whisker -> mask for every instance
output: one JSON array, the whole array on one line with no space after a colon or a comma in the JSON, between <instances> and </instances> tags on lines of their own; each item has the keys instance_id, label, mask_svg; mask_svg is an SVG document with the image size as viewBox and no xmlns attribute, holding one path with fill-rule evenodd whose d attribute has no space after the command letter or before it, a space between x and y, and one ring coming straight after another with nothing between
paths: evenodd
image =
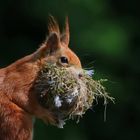
<instances>
[{"instance_id":1,"label":"whisker","mask_svg":"<svg viewBox=\"0 0 140 140\"><path fill-rule=\"evenodd\" d=\"M87 67L95 63L95 60L92 61L85 65L85 67Z\"/></svg>"},{"instance_id":2,"label":"whisker","mask_svg":"<svg viewBox=\"0 0 140 140\"><path fill-rule=\"evenodd\" d=\"M94 66L90 67L84 67L85 70L89 70L94 69Z\"/></svg>"}]
</instances>

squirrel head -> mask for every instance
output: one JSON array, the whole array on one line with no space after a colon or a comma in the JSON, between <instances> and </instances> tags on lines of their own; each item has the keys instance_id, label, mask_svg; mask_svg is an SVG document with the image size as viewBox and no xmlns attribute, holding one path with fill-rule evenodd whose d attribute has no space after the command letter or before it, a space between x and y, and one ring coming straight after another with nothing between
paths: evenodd
<instances>
[{"instance_id":1,"label":"squirrel head","mask_svg":"<svg viewBox=\"0 0 140 140\"><path fill-rule=\"evenodd\" d=\"M75 53L69 48L69 44L70 36L69 29L68 16L66 19L65 24L65 28L61 34L59 27L59 26L55 19L52 16L50 19L50 23L48 27L49 33L49 34L46 40L41 46L35 53L35 59L40 59L44 64L44 62L51 63L55 63L60 66L65 67L73 67L77 69L81 69L81 63L79 59Z\"/></svg>"}]
</instances>

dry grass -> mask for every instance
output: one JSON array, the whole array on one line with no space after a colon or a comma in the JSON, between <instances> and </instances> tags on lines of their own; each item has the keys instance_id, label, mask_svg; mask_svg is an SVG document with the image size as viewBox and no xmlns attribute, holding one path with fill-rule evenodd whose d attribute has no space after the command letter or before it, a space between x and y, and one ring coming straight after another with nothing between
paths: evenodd
<instances>
[{"instance_id":1,"label":"dry grass","mask_svg":"<svg viewBox=\"0 0 140 140\"><path fill-rule=\"evenodd\" d=\"M104 86L102 84L103 80L102 79L97 81L92 79L93 78L86 74L85 70L83 70L83 74L81 78L80 78L76 75L74 73L71 69L62 67L58 67L56 64L50 65L52 64L46 64L42 69L37 79L36 83L37 95L41 105L57 115L60 119L61 120L72 119L76 117L77 115L79 119L90 107L91 109L93 102L98 100L98 97L104 98L104 104L106 105L108 101L109 100L113 101L114 98L110 97L106 91Z\"/></svg>"}]
</instances>

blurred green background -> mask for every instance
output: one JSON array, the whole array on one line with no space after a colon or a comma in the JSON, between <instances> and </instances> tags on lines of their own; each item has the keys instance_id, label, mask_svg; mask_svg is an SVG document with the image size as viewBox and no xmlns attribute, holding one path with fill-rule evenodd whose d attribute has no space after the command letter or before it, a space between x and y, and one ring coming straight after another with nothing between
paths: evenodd
<instances>
[{"instance_id":1,"label":"blurred green background","mask_svg":"<svg viewBox=\"0 0 140 140\"><path fill-rule=\"evenodd\" d=\"M75 51L82 61L83 67L88 68L94 67L95 72L94 79L105 78L109 80L105 85L112 96L116 98L116 104L108 103L107 112L107 120L105 123L103 115L104 111L103 101L101 99L98 106L93 106L93 109L88 111L78 124L73 121L68 121L63 130L55 127L46 125L38 119L35 124L34 136L34 140L54 140L58 139L63 140L102 140L100 139L109 140L135 140L140 138L139 134L140 132L140 106L139 102L140 94L140 30L140 7L137 0L61 0L1 0L0 3L0 67L4 67L22 57L35 51L46 37L47 33L48 15L51 14L59 21L61 28L63 28L65 16L69 15L70 28L71 36L70 47Z\"/></svg>"}]
</instances>

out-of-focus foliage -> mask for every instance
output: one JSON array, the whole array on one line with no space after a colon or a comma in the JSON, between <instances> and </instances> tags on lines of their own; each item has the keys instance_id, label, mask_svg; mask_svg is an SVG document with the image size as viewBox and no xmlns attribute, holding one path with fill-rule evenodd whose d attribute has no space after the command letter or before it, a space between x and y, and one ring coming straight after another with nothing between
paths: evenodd
<instances>
[{"instance_id":1,"label":"out-of-focus foliage","mask_svg":"<svg viewBox=\"0 0 140 140\"><path fill-rule=\"evenodd\" d=\"M69 16L71 37L70 47L77 53L81 60L84 67L87 68L94 66L95 72L94 78L106 78L110 80L105 85L112 96L116 97L116 105L109 104L107 110L107 122L103 121L104 106L102 106L102 101L101 99L98 106L94 105L92 110L89 110L79 124L75 124L72 120L68 122L64 129L59 129L52 126L47 126L39 120L35 123L34 140L54 140L58 139L65 140L98 140L102 139L106 140L126 140L139 139L140 123L139 124L140 112L140 106L139 101L140 95L140 89L139 85L140 81L140 63L139 65L140 55L140 10L138 0L95 0L1 0L0 3L0 66L3 67L22 57L35 51L45 38L47 33L48 15L51 14L60 22L60 26L63 27L64 23L64 19L67 14Z\"/></svg>"}]
</instances>

